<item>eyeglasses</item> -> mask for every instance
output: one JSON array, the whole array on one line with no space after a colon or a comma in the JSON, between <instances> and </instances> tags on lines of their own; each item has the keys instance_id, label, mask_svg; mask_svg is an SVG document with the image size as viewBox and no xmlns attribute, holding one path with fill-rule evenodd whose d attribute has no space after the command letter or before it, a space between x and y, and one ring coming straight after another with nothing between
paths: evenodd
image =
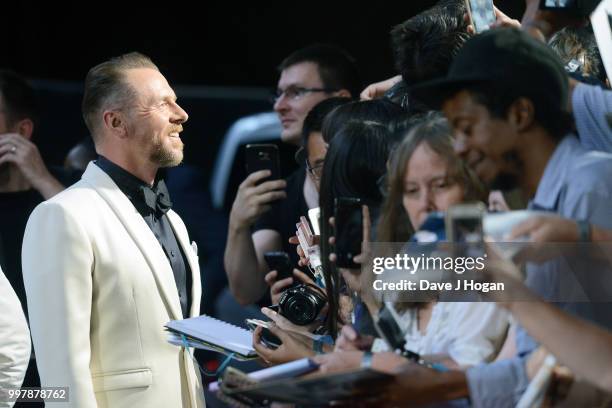
<instances>
[{"instance_id":1,"label":"eyeglasses","mask_svg":"<svg viewBox=\"0 0 612 408\"><path fill-rule=\"evenodd\" d=\"M319 180L321 179L324 163L325 162L321 162L316 165L311 167L309 163L308 159L306 159L306 166L308 171L315 180Z\"/></svg>"},{"instance_id":2,"label":"eyeglasses","mask_svg":"<svg viewBox=\"0 0 612 408\"><path fill-rule=\"evenodd\" d=\"M278 90L272 94L270 98L270 102L274 104L284 95L287 99L292 100L298 100L304 96L309 93L317 92L321 92L328 93L337 91L337 89L327 88L310 88L291 86L284 90Z\"/></svg>"}]
</instances>

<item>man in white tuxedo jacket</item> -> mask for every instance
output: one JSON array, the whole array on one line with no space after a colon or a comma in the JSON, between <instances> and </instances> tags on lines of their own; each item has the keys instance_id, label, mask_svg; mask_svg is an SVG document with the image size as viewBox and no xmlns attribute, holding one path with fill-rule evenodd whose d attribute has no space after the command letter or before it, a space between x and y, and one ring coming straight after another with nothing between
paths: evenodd
<instances>
[{"instance_id":1,"label":"man in white tuxedo jacket","mask_svg":"<svg viewBox=\"0 0 612 408\"><path fill-rule=\"evenodd\" d=\"M2 392L3 389L21 387L30 359L30 353L31 349L30 336L25 316L18 298L10 283L0 267L0 408L12 407L14 404L8 402L8 395Z\"/></svg>"},{"instance_id":2,"label":"man in white tuxedo jacket","mask_svg":"<svg viewBox=\"0 0 612 408\"><path fill-rule=\"evenodd\" d=\"M197 315L200 307L201 286L197 255L189 240L185 226L179 216L170 209L171 203L164 183L156 178L158 169L179 164L183 157L183 144L179 135L188 116L176 102L176 96L164 77L150 59L138 53L130 53L107 61L91 69L86 77L83 104L83 116L94 140L99 158L88 166L81 181L37 207L29 219L24 238L22 258L31 329L42 385L47 386L69 386L69 403L53 403L54 407L108 407L112 408L145 407L204 407L200 378L186 349L167 344L164 326L168 321Z\"/></svg>"}]
</instances>

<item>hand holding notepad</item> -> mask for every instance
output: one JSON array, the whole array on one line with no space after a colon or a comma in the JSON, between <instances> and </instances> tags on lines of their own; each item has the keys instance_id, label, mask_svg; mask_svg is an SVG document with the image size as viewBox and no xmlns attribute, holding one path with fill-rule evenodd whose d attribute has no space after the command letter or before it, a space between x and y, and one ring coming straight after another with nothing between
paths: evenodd
<instances>
[{"instance_id":1,"label":"hand holding notepad","mask_svg":"<svg viewBox=\"0 0 612 408\"><path fill-rule=\"evenodd\" d=\"M188 346L193 347L202 348L226 354L235 353L239 359L249 359L256 358L257 354L252 346L252 335L248 330L238 327L226 322L204 315L202 316L180 320L174 320L167 323L165 327L173 334L180 337L185 336ZM173 344L177 344L177 339L175 337L168 340Z\"/></svg>"}]
</instances>

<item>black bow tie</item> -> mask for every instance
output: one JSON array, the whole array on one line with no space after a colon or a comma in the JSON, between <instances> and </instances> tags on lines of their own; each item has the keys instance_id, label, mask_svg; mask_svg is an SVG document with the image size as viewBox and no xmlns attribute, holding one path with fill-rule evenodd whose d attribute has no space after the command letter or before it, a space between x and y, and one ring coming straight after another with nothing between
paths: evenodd
<instances>
[{"instance_id":1,"label":"black bow tie","mask_svg":"<svg viewBox=\"0 0 612 408\"><path fill-rule=\"evenodd\" d=\"M167 187L163 180L159 180L157 184L152 187L146 186L141 186L139 190L141 195L150 211L158 217L160 217L168 211L172 206L172 202L170 199Z\"/></svg>"}]
</instances>

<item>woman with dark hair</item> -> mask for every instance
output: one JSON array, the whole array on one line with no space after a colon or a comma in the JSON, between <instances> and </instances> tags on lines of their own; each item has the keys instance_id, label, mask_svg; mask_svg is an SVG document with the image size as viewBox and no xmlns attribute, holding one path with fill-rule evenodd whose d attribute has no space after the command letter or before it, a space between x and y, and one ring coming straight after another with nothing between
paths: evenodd
<instances>
[{"instance_id":1,"label":"woman with dark hair","mask_svg":"<svg viewBox=\"0 0 612 408\"><path fill-rule=\"evenodd\" d=\"M372 219L377 214L383 199L382 194L377 183L386 172L386 166L391 150L398 140L389 131L387 126L373 122L349 122L336 133L330 144L321 180L320 197L321 221L321 257L325 276L329 307L327 326L330 334L335 337L339 324L347 323L347 314L340 315L340 293L343 281L347 282L353 291L357 291L360 271L338 268L328 259L332 251L328 239L334 234L328 220L333 216L335 200L340 197L359 198L364 205L368 207Z\"/></svg>"},{"instance_id":2,"label":"woman with dark hair","mask_svg":"<svg viewBox=\"0 0 612 408\"><path fill-rule=\"evenodd\" d=\"M355 101L338 107L328 114L323 122L322 133L325 142L329 143L335 136L346 124L355 122L362 123L375 123L385 125L393 122L406 111L398 105L386 99L375 99L377 100L359 101Z\"/></svg>"}]
</instances>

